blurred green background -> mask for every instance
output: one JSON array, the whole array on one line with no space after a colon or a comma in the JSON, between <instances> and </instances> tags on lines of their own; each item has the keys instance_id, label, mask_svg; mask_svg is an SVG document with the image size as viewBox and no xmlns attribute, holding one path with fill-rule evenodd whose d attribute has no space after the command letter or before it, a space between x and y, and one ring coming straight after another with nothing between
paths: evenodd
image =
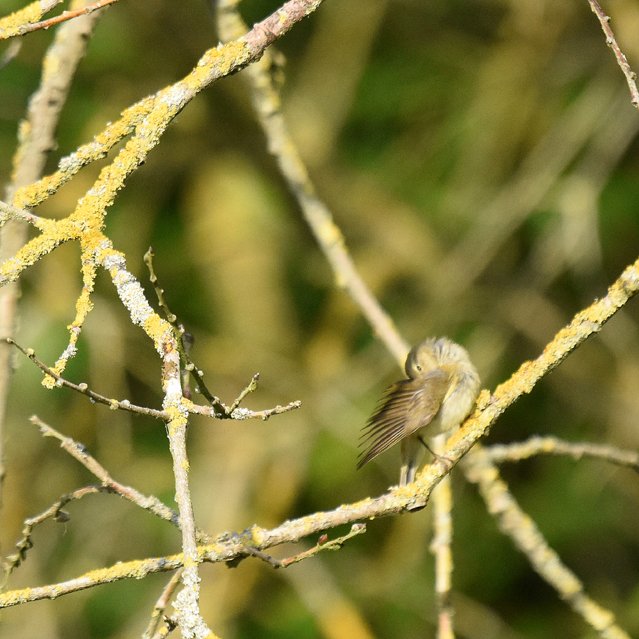
<instances>
[{"instance_id":1,"label":"blurred green background","mask_svg":"<svg viewBox=\"0 0 639 639\"><path fill-rule=\"evenodd\" d=\"M603 293L639 248L638 112L632 108L625 81L585 0L578 2L512 1L330 0L277 44L285 59L284 111L319 191L343 231L360 272L411 343L431 335L445 334L465 344L489 389L508 377L523 360L534 357L571 316ZM384 387L401 374L350 300L335 287L333 277L267 151L240 74L218 82L187 107L114 203L106 229L154 301L141 256L153 244L155 265L170 304L196 338L194 357L213 392L230 402L258 370L261 386L245 403L254 410L301 399L302 409L264 423L194 420L189 434L195 514L200 526L213 534L258 524L263 526L379 493L397 481L398 453L391 451L356 473L357 437ZM432 637L435 631L429 508L413 515L373 522L344 548L278 572L253 559L235 568L203 565L203 612L211 627L224 638L352 639ZM86 445L117 479L173 503L171 463L162 424L97 407L68 390L45 391L35 366L18 357L7 429L7 471L0 525L1 555L10 554L25 519L94 477L26 421L33 413ZM595 598L613 611L631 635L639 636L639 484L635 473L602 462L539 458L502 469L517 499ZM49 167L98 132L128 105L183 76L217 39L210 9L203 0L122 2L104 13L71 92ZM630 305L498 421L489 441L510 441L542 433L633 448L639 444L639 357L636 301ZM473 487L455 473L455 601L459 638L594 637L503 537ZM12 588L56 582L117 561L177 552L179 532L113 496L98 495L72 505L68 524L47 523L34 534L35 548L8 584ZM15 639L73 637L109 639L140 636L168 575L156 575L139 582L124 582L7 610L0 617L0 636ZM147 337L130 323L107 276L101 274L78 354L66 374L103 394L157 407L161 403L159 362ZM51 364L65 347L80 283L77 246L63 246L24 276L18 340ZM0 72L0 178L7 184L18 122L38 81L41 60L53 32L26 35L19 56ZM606 5L620 43L634 68L639 68L639 3L617 0ZM36 212L64 216L93 182L100 167L91 165ZM252 0L241 5L248 24L266 16L281 3ZM316 542L274 550L286 557ZM5 0L3 13L22 5Z\"/></svg>"}]
</instances>

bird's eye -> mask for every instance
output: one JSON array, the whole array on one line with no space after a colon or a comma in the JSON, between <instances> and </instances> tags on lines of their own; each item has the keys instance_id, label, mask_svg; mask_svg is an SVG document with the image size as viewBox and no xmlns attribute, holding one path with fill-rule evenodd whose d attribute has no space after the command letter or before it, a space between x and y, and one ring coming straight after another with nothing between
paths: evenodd
<instances>
[{"instance_id":1,"label":"bird's eye","mask_svg":"<svg viewBox=\"0 0 639 639\"><path fill-rule=\"evenodd\" d=\"M418 372L421 372L422 370L422 366L418 364L416 364L415 367Z\"/></svg>"}]
</instances>

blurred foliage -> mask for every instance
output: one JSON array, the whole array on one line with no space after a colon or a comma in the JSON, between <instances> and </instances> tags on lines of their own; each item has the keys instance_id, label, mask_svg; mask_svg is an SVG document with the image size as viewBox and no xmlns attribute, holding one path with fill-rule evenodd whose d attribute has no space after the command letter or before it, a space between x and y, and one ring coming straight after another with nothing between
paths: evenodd
<instances>
[{"instance_id":1,"label":"blurred foliage","mask_svg":"<svg viewBox=\"0 0 639 639\"><path fill-rule=\"evenodd\" d=\"M491 1L344 0L327 3L277 45L286 58L285 111L313 178L342 229L361 273L411 342L442 333L465 343L489 388L505 378L525 359L534 357L567 319L597 296L636 254L639 245L638 114L631 106L624 80L586 2L558 3L545 0ZM194 356L214 393L230 401L258 370L262 383L247 405L257 409L301 398L303 409L262 423L193 420L190 436L194 506L199 525L212 533L262 526L381 492L397 480L398 454L390 453L355 473L357 436L384 386L400 374L350 300L340 291L265 148L240 74L219 82L189 105L116 201L108 217L108 232L155 302L141 258L150 244L156 249L155 266L172 308L196 337ZM203 566L203 613L223 638L396 638L435 636L429 509L416 514L369 524L369 531L343 548L279 572L251 559L234 568ZM37 369L18 358L7 432L7 473L0 533L2 555L11 551L24 519L93 477L26 422L32 412L86 445L117 479L172 502L171 462L161 424L100 408L66 390L44 391ZM630 634L638 636L639 490L634 474L599 462L551 458L533 460L503 468L512 490L593 596L613 610ZM182 76L217 39L209 7L202 0L121 2L104 13L72 90L49 166L90 138L129 104ZM639 335L634 302L497 422L490 440L508 441L539 433L635 448L639 445ZM455 483L455 620L460 638L593 637L498 531L475 491L458 477ZM11 579L11 587L56 582L121 559L178 551L179 532L111 496L99 495L70 506L70 523L43 526L25 564ZM0 635L16 639L65 637L108 638L140 636L167 576L157 575L138 583L123 583L4 611ZM149 340L130 324L107 277L102 274L79 354L67 374L104 394L154 406L160 402L159 364ZM77 247L67 245L33 268L23 281L19 340L51 363L62 349L80 285ZM18 57L0 71L0 175L7 184L18 122L38 81L40 59L53 34L41 31L24 37ZM639 4L618 0L608 6L618 40L635 69L639 67ZM99 167L89 167L42 208L42 214L65 215L95 178ZM246 1L242 7L249 24L270 13L280 2ZM276 549L282 557L307 546Z\"/></svg>"}]
</instances>

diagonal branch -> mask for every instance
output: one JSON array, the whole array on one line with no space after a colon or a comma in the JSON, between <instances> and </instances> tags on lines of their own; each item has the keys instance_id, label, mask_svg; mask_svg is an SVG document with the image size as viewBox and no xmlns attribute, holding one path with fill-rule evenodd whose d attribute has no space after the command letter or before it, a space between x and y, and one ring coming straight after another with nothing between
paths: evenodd
<instances>
[{"instance_id":1,"label":"diagonal branch","mask_svg":"<svg viewBox=\"0 0 639 639\"><path fill-rule=\"evenodd\" d=\"M379 338L402 367L409 347L399 333L392 319L381 306L359 274L347 248L343 234L334 221L331 211L319 197L289 130L281 109L280 95L271 75L272 60L268 53L263 59L245 70L249 80L254 107L267 139L267 145L288 185L298 202L309 227L334 272L336 284L351 296ZM237 11L238 0L218 0L219 30L223 40L229 42L241 36L247 29Z\"/></svg>"},{"instance_id":2,"label":"diagonal branch","mask_svg":"<svg viewBox=\"0 0 639 639\"><path fill-rule=\"evenodd\" d=\"M98 0L95 2L82 8L65 11L61 14L48 19L37 22L26 22L21 24L14 20L8 28L0 29L0 40L4 40L16 36L21 36L39 30L48 29L56 25L81 16L86 15L112 4L119 0Z\"/></svg>"},{"instance_id":3,"label":"diagonal branch","mask_svg":"<svg viewBox=\"0 0 639 639\"><path fill-rule=\"evenodd\" d=\"M605 12L597 0L588 0L592 11L596 16L606 37L606 43L612 50L619 66L626 79L631 97L631 101L634 107L639 110L639 91L636 83L637 75L631 68L625 55L619 46L610 25L610 18Z\"/></svg>"}]
</instances>

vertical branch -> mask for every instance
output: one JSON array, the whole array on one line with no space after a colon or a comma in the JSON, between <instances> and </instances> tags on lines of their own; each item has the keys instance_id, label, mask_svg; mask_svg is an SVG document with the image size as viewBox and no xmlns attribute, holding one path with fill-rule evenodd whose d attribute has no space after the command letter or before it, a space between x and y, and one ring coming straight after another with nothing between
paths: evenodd
<instances>
[{"instance_id":1,"label":"vertical branch","mask_svg":"<svg viewBox=\"0 0 639 639\"><path fill-rule=\"evenodd\" d=\"M48 154L55 146L55 130L73 78L78 65L85 53L88 41L99 15L85 16L65 25L59 29L43 60L40 86L30 99L26 118L20 125L18 135L19 144L13 159L13 170L11 183L7 188L6 198L10 202L18 189L35 181L40 178ZM0 346L0 507L2 503L2 485L5 472L4 465L4 427L7 397L11 377L10 348L4 341ZM20 293L18 282L10 282L0 290L0 335L7 337L14 336L17 317L17 303ZM27 239L27 225L14 220L6 223L0 232L0 263L14 255ZM84 6L84 0L75 0L71 7Z\"/></svg>"},{"instance_id":2,"label":"vertical branch","mask_svg":"<svg viewBox=\"0 0 639 639\"><path fill-rule=\"evenodd\" d=\"M452 523L453 496L450 475L446 475L433 493L433 539L430 547L435 559L435 592L438 615L437 634L437 639L454 639L453 612L451 598L452 584L453 558L451 549L453 528ZM445 435L438 435L433 442L435 453L440 454L443 450L446 439Z\"/></svg>"},{"instance_id":3,"label":"vertical branch","mask_svg":"<svg viewBox=\"0 0 639 639\"><path fill-rule=\"evenodd\" d=\"M182 536L182 547L184 555L184 569L181 577L183 588L177 595L174 606L177 612L177 619L184 639L200 639L215 637L202 618L199 609L200 578L198 572L198 559L195 523L189 485L189 465L186 443L189 402L182 395L180 360L179 350L176 336L171 325L156 314L147 301L143 289L133 275L127 270L124 256L113 249L109 240L105 238L97 249L96 260L109 272L118 294L135 324L142 326L154 342L156 348L162 359L162 387L164 394L163 407L169 417L167 424L167 434L172 457L176 499L178 506Z\"/></svg>"},{"instance_id":4,"label":"vertical branch","mask_svg":"<svg viewBox=\"0 0 639 639\"><path fill-rule=\"evenodd\" d=\"M172 458L177 502L180 515L182 538L182 547L184 555L184 567L181 578L183 588L177 595L174 606L182 635L185 639L202 639L215 637L202 618L199 607L200 583L201 579L198 573L198 559L195 524L188 478L189 465L186 447L186 437L188 421L188 413L181 405L181 389L178 364L176 368L178 372L177 381L173 376L169 381L170 387L176 384L180 390L180 398L172 397L173 393L167 393L164 407L175 415L167 425L167 431ZM175 360L172 353L164 359L171 367ZM177 350L173 352L177 355Z\"/></svg>"}]
</instances>

